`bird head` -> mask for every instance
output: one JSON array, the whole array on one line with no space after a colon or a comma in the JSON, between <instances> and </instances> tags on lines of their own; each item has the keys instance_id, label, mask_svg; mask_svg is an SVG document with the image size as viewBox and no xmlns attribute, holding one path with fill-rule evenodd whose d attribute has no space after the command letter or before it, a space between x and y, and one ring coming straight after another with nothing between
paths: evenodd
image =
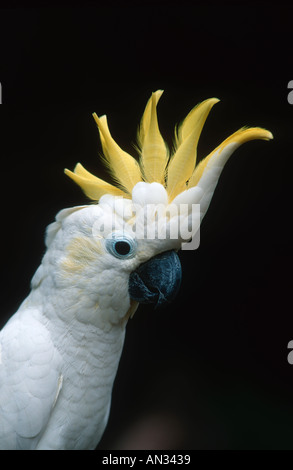
<instances>
[{"instance_id":1,"label":"bird head","mask_svg":"<svg viewBox=\"0 0 293 470\"><path fill-rule=\"evenodd\" d=\"M273 135L267 130L256 127L239 129L220 144L209 155L197 162L197 145L205 121L211 109L219 100L215 98L208 99L195 106L175 131L174 150L170 152L159 130L157 115L157 104L163 92L159 90L153 93L147 104L138 130L137 141L139 160L121 149L110 134L106 116L93 115L99 131L105 162L115 183L111 184L90 173L78 162L73 172L65 168L65 172L95 204L62 210L47 231L47 245L57 238L59 229L63 226L65 250L58 262L62 267L60 282L65 283L65 278L75 276L75 283L86 289L88 302L110 312L112 320L133 314L139 303L153 303L157 305L172 301L179 290L181 279L181 267L177 252L190 238L194 238L199 232L199 225L207 210L222 170L229 157L242 143L255 139L269 140Z\"/></svg>"}]
</instances>

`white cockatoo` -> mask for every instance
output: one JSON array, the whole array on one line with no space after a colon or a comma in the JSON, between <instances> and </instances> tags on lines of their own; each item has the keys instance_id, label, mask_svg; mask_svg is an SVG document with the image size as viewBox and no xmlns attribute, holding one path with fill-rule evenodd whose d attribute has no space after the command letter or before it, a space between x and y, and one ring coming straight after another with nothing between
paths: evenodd
<instances>
[{"instance_id":1,"label":"white cockatoo","mask_svg":"<svg viewBox=\"0 0 293 470\"><path fill-rule=\"evenodd\" d=\"M98 127L105 160L116 184L110 184L91 174L79 162L73 172L64 170L95 203L61 210L52 224L47 227L45 242L47 250L31 282L31 292L0 332L0 449L95 449L105 429L109 414L112 388L122 351L127 321L134 313L140 302L158 304L172 300L178 291L181 279L181 268L177 252L184 241L180 228L193 223L193 235L207 210L221 172L228 158L241 144L253 139L272 139L272 134L263 128L242 128L229 137L204 159L196 164L198 141L202 128L212 106L220 100L214 98L204 101L194 108L176 129L173 153L171 157L159 130L157 118L157 106L163 91L159 90L153 93L146 106L138 132L139 162L119 147L110 134L106 116L93 115ZM194 211L193 206L199 204L200 211Z\"/></svg>"}]
</instances>

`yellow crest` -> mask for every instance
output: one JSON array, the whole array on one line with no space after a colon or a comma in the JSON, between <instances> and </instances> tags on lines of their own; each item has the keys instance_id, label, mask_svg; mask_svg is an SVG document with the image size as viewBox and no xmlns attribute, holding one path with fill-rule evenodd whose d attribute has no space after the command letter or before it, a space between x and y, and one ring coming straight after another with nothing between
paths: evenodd
<instances>
[{"instance_id":1,"label":"yellow crest","mask_svg":"<svg viewBox=\"0 0 293 470\"><path fill-rule=\"evenodd\" d=\"M268 140L273 138L272 134L267 130L258 127L250 128L243 127L230 136L197 165L197 145L202 129L211 109L219 100L215 98L208 99L195 106L177 128L175 134L175 148L172 156L159 130L157 115L157 105L163 91L158 90L153 93L146 106L139 128L137 138L140 155L139 162L129 154L121 149L110 134L106 116L98 117L94 112L93 116L98 127L105 161L117 186L108 183L90 173L78 162L73 172L65 168L65 173L77 183L89 198L98 201L102 195L107 194L121 196L131 199L132 190L137 183L143 181L150 183L157 182L163 185L166 189L170 202L180 193L198 184L209 162L213 156L217 158L224 149L233 147L233 150L243 143L255 139L261 139Z\"/></svg>"}]
</instances>

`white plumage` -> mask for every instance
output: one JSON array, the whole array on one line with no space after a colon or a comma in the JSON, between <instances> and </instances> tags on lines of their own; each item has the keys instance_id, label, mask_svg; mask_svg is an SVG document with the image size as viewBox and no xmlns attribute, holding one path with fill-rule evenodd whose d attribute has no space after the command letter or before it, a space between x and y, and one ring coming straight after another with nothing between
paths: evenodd
<instances>
[{"instance_id":1,"label":"white plumage","mask_svg":"<svg viewBox=\"0 0 293 470\"><path fill-rule=\"evenodd\" d=\"M88 449L95 448L105 428L110 404L112 387L124 341L125 323L121 310L125 314L129 308L129 300L127 289L120 293L118 282L114 287L109 281L115 272L110 262L97 263L98 253L89 250L87 259L78 252L70 254L70 243L78 243L77 239L82 235L86 247L86 231L91 232L91 226L86 224L92 222L96 207L90 206L63 218L61 223L57 222L60 227L52 240L52 231L56 229L55 223L49 230L50 245L41 265L32 281L32 292L1 332L0 400L1 408L0 433L0 447L6 449ZM83 220L82 233L77 226L81 216ZM120 313L116 313L118 302L113 297L119 297Z\"/></svg>"},{"instance_id":2,"label":"white plumage","mask_svg":"<svg viewBox=\"0 0 293 470\"><path fill-rule=\"evenodd\" d=\"M62 210L46 231L46 253L31 282L31 292L0 333L0 449L94 449L100 440L108 420L112 388L123 346L127 320L134 314L139 302L161 302L172 299L178 290L181 277L180 264L176 254L182 243L180 232L176 238L170 236L178 217L187 225L192 215L192 204L201 204L201 219L206 212L222 169L229 156L241 143L254 138L268 139L273 137L268 131L258 128L242 129L227 139L194 169L198 137L210 109L218 100L208 100L189 114L177 132L177 148L168 168L169 154L160 135L157 121L156 106L162 91L155 93L147 105L139 132L139 142L142 147L140 165L118 147L108 130L106 118L95 118L101 134L103 149L116 180L126 164L129 171L121 176L120 189L93 176L78 163L74 172L66 171L84 190L88 196L99 200L99 204L81 206ZM145 229L159 222L159 228L152 239L143 236ZM173 208L185 203L188 207L188 214L172 213ZM198 127L194 132L195 145L190 142L193 126ZM191 165L184 166L190 156L185 152L190 152ZM158 151L158 168L154 162ZM165 232L166 238L156 236Z\"/></svg>"}]
</instances>

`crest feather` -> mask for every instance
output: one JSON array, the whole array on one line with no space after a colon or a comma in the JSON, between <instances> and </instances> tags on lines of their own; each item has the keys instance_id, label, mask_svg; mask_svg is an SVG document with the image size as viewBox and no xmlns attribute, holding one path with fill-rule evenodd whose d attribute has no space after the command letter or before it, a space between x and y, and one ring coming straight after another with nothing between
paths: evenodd
<instances>
[{"instance_id":1,"label":"crest feather","mask_svg":"<svg viewBox=\"0 0 293 470\"><path fill-rule=\"evenodd\" d=\"M71 178L75 183L79 185L84 192L90 199L98 201L103 194L111 194L117 196L127 196L120 189L91 174L91 173L84 169L84 168L79 162L75 167L74 172L67 169L64 170L65 174Z\"/></svg>"},{"instance_id":2,"label":"crest feather","mask_svg":"<svg viewBox=\"0 0 293 470\"><path fill-rule=\"evenodd\" d=\"M168 166L168 177L167 190L171 201L176 196L181 192L186 189L186 184L191 176L196 164L197 154L197 147L199 138L204 124L212 107L219 101L217 98L212 98L204 101L192 109L183 122L178 128L175 134L175 140L176 150Z\"/></svg>"},{"instance_id":3,"label":"crest feather","mask_svg":"<svg viewBox=\"0 0 293 470\"><path fill-rule=\"evenodd\" d=\"M197 185L199 182L209 162L213 162L213 165L219 165L223 166L234 151L241 145L251 140L260 139L265 140L269 140L274 138L271 132L265 129L257 127L247 128L249 127L242 127L226 139L214 150L197 165L188 183L189 188Z\"/></svg>"},{"instance_id":4,"label":"crest feather","mask_svg":"<svg viewBox=\"0 0 293 470\"><path fill-rule=\"evenodd\" d=\"M140 165L144 176L145 181L150 183L155 182L162 184L164 184L165 169L167 164L169 155L167 147L161 134L159 129L157 117L157 104L164 90L159 90L154 92L149 100L145 109L138 134L138 140L141 151Z\"/></svg>"},{"instance_id":5,"label":"crest feather","mask_svg":"<svg viewBox=\"0 0 293 470\"><path fill-rule=\"evenodd\" d=\"M109 130L107 122L107 118L105 115L99 118L94 112L93 116L97 124L99 131L104 155L111 174L117 183L130 194L135 184L142 180L140 168L136 160L126 152L122 150L112 137Z\"/></svg>"},{"instance_id":6,"label":"crest feather","mask_svg":"<svg viewBox=\"0 0 293 470\"><path fill-rule=\"evenodd\" d=\"M274 138L268 130L256 127L251 128L243 127L230 136L196 166L198 141L204 124L211 109L219 100L215 98L208 99L193 108L176 130L175 135L175 151L169 162L169 152L159 129L157 115L157 104L164 90L156 90L149 99L142 117L137 136L140 154L140 160L139 164L133 157L119 147L112 137L109 130L106 115L99 117L94 112L93 116L98 127L105 160L111 174L117 183L117 186L108 183L90 173L78 162L73 172L65 168L65 173L82 188L86 195L97 202L103 194L108 194L130 198L138 194L137 190L146 191L145 200L152 196L148 191L154 191L155 187L149 188L143 181L150 183L160 183L170 202L174 200L178 203L185 198L200 200L203 216L206 211L223 168L230 155L242 144L251 140L258 139L268 140ZM188 191L197 185L198 190ZM135 186L136 188L132 196L132 191ZM142 186L137 184L141 182Z\"/></svg>"},{"instance_id":7,"label":"crest feather","mask_svg":"<svg viewBox=\"0 0 293 470\"><path fill-rule=\"evenodd\" d=\"M155 92L153 92L147 103L138 129L137 136L137 143L139 147L140 151L142 149L144 141L145 136L148 131L150 123L151 118L152 104L153 100L155 100L155 104L157 107L158 102L164 91L165 90L158 90Z\"/></svg>"}]
</instances>

